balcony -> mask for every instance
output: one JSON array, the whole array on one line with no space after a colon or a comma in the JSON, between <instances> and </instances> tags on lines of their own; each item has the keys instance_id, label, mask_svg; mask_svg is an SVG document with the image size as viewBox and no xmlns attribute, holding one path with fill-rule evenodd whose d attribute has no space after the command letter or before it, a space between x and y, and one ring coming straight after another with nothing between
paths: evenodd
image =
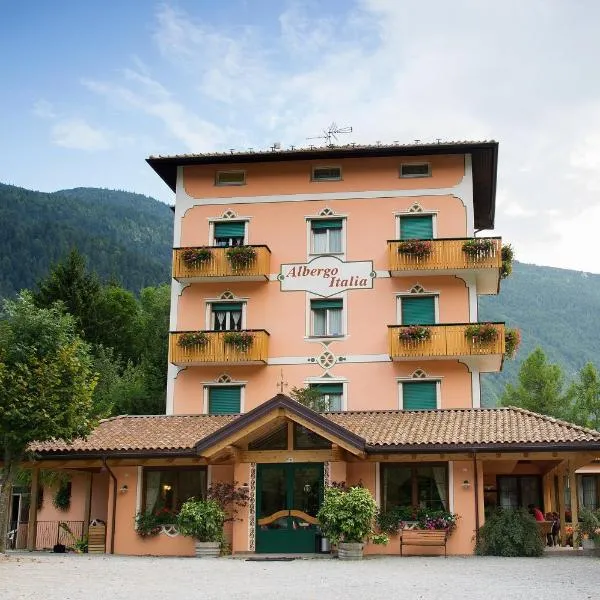
<instances>
[{"instance_id":1,"label":"balcony","mask_svg":"<svg viewBox=\"0 0 600 600\"><path fill-rule=\"evenodd\" d=\"M175 248L173 252L173 278L183 283L218 281L267 281L270 271L270 261L271 253L269 248L264 245L244 246L253 249L255 253L254 258L236 263L227 254L233 248L225 247L199 247Z\"/></svg>"},{"instance_id":2,"label":"balcony","mask_svg":"<svg viewBox=\"0 0 600 600\"><path fill-rule=\"evenodd\" d=\"M171 332L169 338L169 362L179 366L218 365L235 364L242 365L261 364L266 363L268 356L268 343L269 335L267 331L262 330L246 330L233 332L217 331ZM238 338L232 344L231 337Z\"/></svg>"},{"instance_id":3,"label":"balcony","mask_svg":"<svg viewBox=\"0 0 600 600\"><path fill-rule=\"evenodd\" d=\"M458 238L448 239L419 240L427 243L427 253L414 253L402 251L403 245L408 240L388 240L389 269L391 277L397 277L413 275L451 275L462 277L469 275L475 279L478 294L497 294L499 290L500 270L502 262L501 251L501 238ZM463 245L473 239L481 241L483 246L489 247L479 250L464 251Z\"/></svg>"},{"instance_id":4,"label":"balcony","mask_svg":"<svg viewBox=\"0 0 600 600\"><path fill-rule=\"evenodd\" d=\"M448 324L413 326L389 325L389 354L391 359L395 361L434 360L453 360L470 359L481 372L495 372L501 370L505 349L505 328L504 323L491 323L487 324L472 323ZM411 327L426 329L428 337L424 339L403 339L400 334ZM469 330L478 325L486 328L489 334L491 329L497 332L490 335L481 337L469 335Z\"/></svg>"}]
</instances>

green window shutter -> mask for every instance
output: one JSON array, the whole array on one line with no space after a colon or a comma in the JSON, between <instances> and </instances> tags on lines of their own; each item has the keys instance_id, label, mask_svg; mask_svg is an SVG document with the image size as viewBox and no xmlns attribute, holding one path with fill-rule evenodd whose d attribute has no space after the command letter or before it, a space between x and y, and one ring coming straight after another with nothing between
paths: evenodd
<instances>
[{"instance_id":1,"label":"green window shutter","mask_svg":"<svg viewBox=\"0 0 600 600\"><path fill-rule=\"evenodd\" d=\"M236 311L242 311L242 303L212 303L211 308L212 312L220 312L227 311L231 312Z\"/></svg>"},{"instance_id":2,"label":"green window shutter","mask_svg":"<svg viewBox=\"0 0 600 600\"><path fill-rule=\"evenodd\" d=\"M433 239L433 218L430 214L425 216L405 217L401 217L400 222L400 237L402 240L411 239Z\"/></svg>"},{"instance_id":3,"label":"green window shutter","mask_svg":"<svg viewBox=\"0 0 600 600\"><path fill-rule=\"evenodd\" d=\"M314 230L337 229L342 229L342 219L322 219L320 220L311 220L311 229Z\"/></svg>"},{"instance_id":4,"label":"green window shutter","mask_svg":"<svg viewBox=\"0 0 600 600\"><path fill-rule=\"evenodd\" d=\"M222 387L213 387L209 388L209 405L208 410L209 414L235 414L240 413L241 405L241 386L224 386Z\"/></svg>"},{"instance_id":5,"label":"green window shutter","mask_svg":"<svg viewBox=\"0 0 600 600\"><path fill-rule=\"evenodd\" d=\"M329 300L315 300L311 301L311 307L313 310L326 309L343 309L343 299L331 299Z\"/></svg>"},{"instance_id":6,"label":"green window shutter","mask_svg":"<svg viewBox=\"0 0 600 600\"><path fill-rule=\"evenodd\" d=\"M437 409L437 383L430 381L423 381L421 382L407 382L402 384L403 406L403 410L416 410Z\"/></svg>"},{"instance_id":7,"label":"green window shutter","mask_svg":"<svg viewBox=\"0 0 600 600\"><path fill-rule=\"evenodd\" d=\"M245 231L245 222L241 221L235 221L233 222L218 222L214 224L214 237L219 238L244 237Z\"/></svg>"},{"instance_id":8,"label":"green window shutter","mask_svg":"<svg viewBox=\"0 0 600 600\"><path fill-rule=\"evenodd\" d=\"M309 387L313 388L318 389L321 394L343 394L343 384L314 384Z\"/></svg>"},{"instance_id":9,"label":"green window shutter","mask_svg":"<svg viewBox=\"0 0 600 600\"><path fill-rule=\"evenodd\" d=\"M423 297L402 297L401 302L402 325L425 324L435 324L435 298L432 296L425 296Z\"/></svg>"}]
</instances>

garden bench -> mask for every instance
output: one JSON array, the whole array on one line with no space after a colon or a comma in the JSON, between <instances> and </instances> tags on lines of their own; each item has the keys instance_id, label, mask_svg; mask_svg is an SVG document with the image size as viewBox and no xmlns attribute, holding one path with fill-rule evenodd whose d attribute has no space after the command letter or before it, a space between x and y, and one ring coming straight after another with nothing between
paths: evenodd
<instances>
[{"instance_id":1,"label":"garden bench","mask_svg":"<svg viewBox=\"0 0 600 600\"><path fill-rule=\"evenodd\" d=\"M448 534L447 530L426 530L404 529L400 531L400 554L403 555L403 545L418 546L444 546L444 556L447 557L446 543L447 543Z\"/></svg>"}]
</instances>

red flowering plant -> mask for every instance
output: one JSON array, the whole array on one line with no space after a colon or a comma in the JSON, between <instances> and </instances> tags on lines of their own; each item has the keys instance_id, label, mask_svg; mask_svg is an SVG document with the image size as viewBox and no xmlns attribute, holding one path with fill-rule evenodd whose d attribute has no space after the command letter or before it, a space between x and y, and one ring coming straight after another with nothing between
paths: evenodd
<instances>
[{"instance_id":1,"label":"red flowering plant","mask_svg":"<svg viewBox=\"0 0 600 600\"><path fill-rule=\"evenodd\" d=\"M153 511L141 512L137 513L135 519L135 527L137 534L141 537L151 537L159 534L165 525L173 525L177 519L176 514L172 511L165 507Z\"/></svg>"},{"instance_id":2,"label":"red flowering plant","mask_svg":"<svg viewBox=\"0 0 600 600\"><path fill-rule=\"evenodd\" d=\"M515 328L508 328L505 332L505 353L507 357L512 359L515 355L521 341L521 334L519 329Z\"/></svg>"},{"instance_id":3,"label":"red flowering plant","mask_svg":"<svg viewBox=\"0 0 600 600\"><path fill-rule=\"evenodd\" d=\"M212 252L209 248L203 247L197 248L190 248L185 250L182 254L183 261L190 267L196 267L204 263L209 261L212 257Z\"/></svg>"},{"instance_id":4,"label":"red flowering plant","mask_svg":"<svg viewBox=\"0 0 600 600\"><path fill-rule=\"evenodd\" d=\"M399 331L398 335L399 339L403 342L426 341L431 339L432 334L430 328L418 325L412 325L410 326L402 327Z\"/></svg>"},{"instance_id":5,"label":"red flowering plant","mask_svg":"<svg viewBox=\"0 0 600 600\"><path fill-rule=\"evenodd\" d=\"M397 248L399 254L405 254L418 257L423 257L428 255L432 252L433 246L431 241L427 240L412 239L412 240L399 241Z\"/></svg>"},{"instance_id":6,"label":"red flowering plant","mask_svg":"<svg viewBox=\"0 0 600 600\"><path fill-rule=\"evenodd\" d=\"M400 530L409 526L415 529L422 530L446 530L450 533L456 528L456 524L458 519L458 515L442 509L433 509L408 506L396 506L385 512L381 512L378 516L378 525L380 530L390 535L396 534Z\"/></svg>"}]
</instances>

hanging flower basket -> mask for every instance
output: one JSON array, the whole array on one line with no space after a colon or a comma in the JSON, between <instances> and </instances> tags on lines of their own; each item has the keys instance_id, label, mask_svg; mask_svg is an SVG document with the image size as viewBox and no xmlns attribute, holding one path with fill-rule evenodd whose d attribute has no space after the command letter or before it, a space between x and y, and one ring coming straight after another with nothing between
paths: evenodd
<instances>
[{"instance_id":1,"label":"hanging flower basket","mask_svg":"<svg viewBox=\"0 0 600 600\"><path fill-rule=\"evenodd\" d=\"M432 252L433 246L432 242L427 240L408 240L399 242L398 247L398 253L417 257L421 258L427 256Z\"/></svg>"},{"instance_id":2,"label":"hanging flower basket","mask_svg":"<svg viewBox=\"0 0 600 600\"><path fill-rule=\"evenodd\" d=\"M514 358L521 341L521 334L519 329L514 328L510 328L505 331L505 355L509 358Z\"/></svg>"},{"instance_id":3,"label":"hanging flower basket","mask_svg":"<svg viewBox=\"0 0 600 600\"><path fill-rule=\"evenodd\" d=\"M502 261L500 271L500 276L502 279L506 278L511 275L513 266L514 252L511 245L503 245L501 251L501 257Z\"/></svg>"},{"instance_id":4,"label":"hanging flower basket","mask_svg":"<svg viewBox=\"0 0 600 600\"><path fill-rule=\"evenodd\" d=\"M245 332L226 332L223 338L225 344L230 346L239 351L244 352L248 350L253 344L254 339L252 334Z\"/></svg>"},{"instance_id":5,"label":"hanging flower basket","mask_svg":"<svg viewBox=\"0 0 600 600\"><path fill-rule=\"evenodd\" d=\"M408 326L401 329L398 334L399 340L403 342L417 342L430 340L432 335L431 329L427 327L415 325L413 326Z\"/></svg>"},{"instance_id":6,"label":"hanging flower basket","mask_svg":"<svg viewBox=\"0 0 600 600\"><path fill-rule=\"evenodd\" d=\"M229 248L226 252L226 256L234 270L239 270L248 269L254 262L256 258L256 249L250 246L237 246Z\"/></svg>"},{"instance_id":7,"label":"hanging flower basket","mask_svg":"<svg viewBox=\"0 0 600 600\"><path fill-rule=\"evenodd\" d=\"M189 267L197 267L211 260L212 258L212 251L208 248L203 247L199 248L186 249L182 254L182 257L185 264Z\"/></svg>"},{"instance_id":8,"label":"hanging flower basket","mask_svg":"<svg viewBox=\"0 0 600 600\"><path fill-rule=\"evenodd\" d=\"M479 324L468 325L465 329L465 338L472 340L475 343L490 343L496 340L499 334L498 329L490 323L481 323Z\"/></svg>"},{"instance_id":9,"label":"hanging flower basket","mask_svg":"<svg viewBox=\"0 0 600 600\"><path fill-rule=\"evenodd\" d=\"M489 256L494 248L494 243L492 239L478 238L474 238L463 243L462 250L468 255L473 258L484 258Z\"/></svg>"},{"instance_id":10,"label":"hanging flower basket","mask_svg":"<svg viewBox=\"0 0 600 600\"><path fill-rule=\"evenodd\" d=\"M189 332L181 334L179 338L177 343L179 347L186 348L190 348L198 346L205 346L208 342L208 336L203 332Z\"/></svg>"}]
</instances>

